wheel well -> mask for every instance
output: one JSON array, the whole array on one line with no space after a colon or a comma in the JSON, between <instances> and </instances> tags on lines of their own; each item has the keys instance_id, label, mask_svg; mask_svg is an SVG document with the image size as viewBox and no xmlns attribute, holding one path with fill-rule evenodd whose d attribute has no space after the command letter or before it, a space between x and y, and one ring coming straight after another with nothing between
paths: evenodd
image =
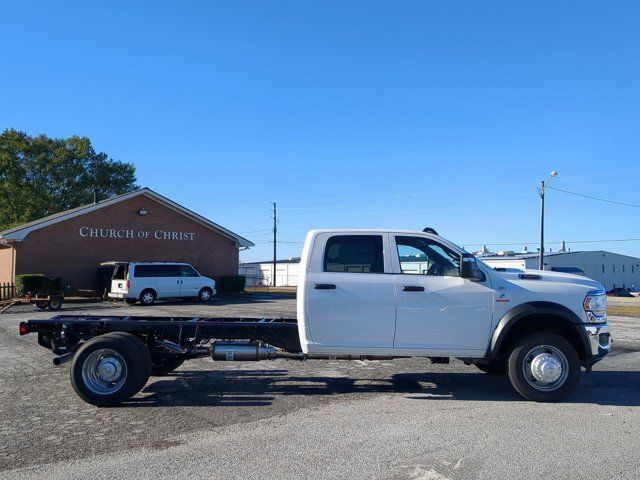
<instances>
[{"instance_id":1,"label":"wheel well","mask_svg":"<svg viewBox=\"0 0 640 480\"><path fill-rule=\"evenodd\" d=\"M506 333L494 355L499 358L504 358L508 355L512 345L517 340L530 333L537 331L546 331L555 333L560 335L572 344L581 359L585 358L586 354L583 342L573 324L572 324L561 317L550 314L532 314L518 320Z\"/></svg>"},{"instance_id":2,"label":"wheel well","mask_svg":"<svg viewBox=\"0 0 640 480\"><path fill-rule=\"evenodd\" d=\"M152 288L144 288L140 293L140 298L145 292L149 292L153 293L156 298L157 298L157 292Z\"/></svg>"}]
</instances>

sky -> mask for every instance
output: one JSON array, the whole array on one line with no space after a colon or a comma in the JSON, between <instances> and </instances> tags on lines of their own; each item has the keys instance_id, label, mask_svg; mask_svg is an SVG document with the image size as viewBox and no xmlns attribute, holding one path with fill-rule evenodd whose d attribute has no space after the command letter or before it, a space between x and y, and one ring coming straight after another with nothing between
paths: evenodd
<instances>
[{"instance_id":1,"label":"sky","mask_svg":"<svg viewBox=\"0 0 640 480\"><path fill-rule=\"evenodd\" d=\"M278 258L298 256L307 231L314 228L384 228L422 230L426 225L471 251L486 243L490 250L535 250L540 233L538 183L557 170L550 187L629 204L635 207L597 201L549 189L546 195L546 247L557 251L563 239L572 250L606 250L640 257L640 3L633 1L512 2L508 1L148 1L3 2L0 32L0 126L53 137L88 136L97 150L136 166L138 182L252 240L256 246L240 254L244 262L271 259L271 202L278 206Z\"/></svg>"}]
</instances>

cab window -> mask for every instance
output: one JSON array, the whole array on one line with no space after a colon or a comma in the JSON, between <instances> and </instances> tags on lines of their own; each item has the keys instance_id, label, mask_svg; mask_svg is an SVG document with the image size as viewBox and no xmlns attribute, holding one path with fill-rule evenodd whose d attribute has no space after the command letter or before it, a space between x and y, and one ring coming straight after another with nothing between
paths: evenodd
<instances>
[{"instance_id":1,"label":"cab window","mask_svg":"<svg viewBox=\"0 0 640 480\"><path fill-rule=\"evenodd\" d=\"M401 272L403 274L427 275L432 276L460 276L460 256L455 252L427 238L403 236L395 237Z\"/></svg>"},{"instance_id":2,"label":"cab window","mask_svg":"<svg viewBox=\"0 0 640 480\"><path fill-rule=\"evenodd\" d=\"M382 236L378 235L337 235L329 238L327 242L324 254L323 271L328 272L357 273L384 273L383 250L383 243Z\"/></svg>"}]
</instances>

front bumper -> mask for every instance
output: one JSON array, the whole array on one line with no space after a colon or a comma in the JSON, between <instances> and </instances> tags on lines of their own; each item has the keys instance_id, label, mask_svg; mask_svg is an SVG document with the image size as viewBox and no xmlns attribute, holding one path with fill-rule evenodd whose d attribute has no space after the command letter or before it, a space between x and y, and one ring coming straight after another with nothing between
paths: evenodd
<instances>
[{"instance_id":1,"label":"front bumper","mask_svg":"<svg viewBox=\"0 0 640 480\"><path fill-rule=\"evenodd\" d=\"M576 327L582 330L585 340L586 357L584 361L584 365L588 370L594 364L603 358L609 352L611 344L611 330L608 324L605 323L601 324L583 324Z\"/></svg>"}]
</instances>

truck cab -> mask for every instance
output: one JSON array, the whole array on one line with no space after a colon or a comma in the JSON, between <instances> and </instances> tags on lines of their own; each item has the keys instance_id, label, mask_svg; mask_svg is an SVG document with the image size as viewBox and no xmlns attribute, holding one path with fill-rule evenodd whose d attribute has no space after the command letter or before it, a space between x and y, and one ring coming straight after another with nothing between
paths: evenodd
<instances>
[{"instance_id":1,"label":"truck cab","mask_svg":"<svg viewBox=\"0 0 640 480\"><path fill-rule=\"evenodd\" d=\"M510 371L528 395L541 398L577 382L580 365L588 370L609 351L610 331L606 321L606 297L602 284L585 277L555 272L514 270L506 272L494 270L463 249L433 232L365 230L313 230L307 235L302 256L301 281L298 293L298 319L302 351L311 357L372 355L377 356L424 356L433 358L458 357L492 374ZM513 367L508 366L514 353L522 343L527 348L516 356Z\"/></svg>"}]
</instances>

